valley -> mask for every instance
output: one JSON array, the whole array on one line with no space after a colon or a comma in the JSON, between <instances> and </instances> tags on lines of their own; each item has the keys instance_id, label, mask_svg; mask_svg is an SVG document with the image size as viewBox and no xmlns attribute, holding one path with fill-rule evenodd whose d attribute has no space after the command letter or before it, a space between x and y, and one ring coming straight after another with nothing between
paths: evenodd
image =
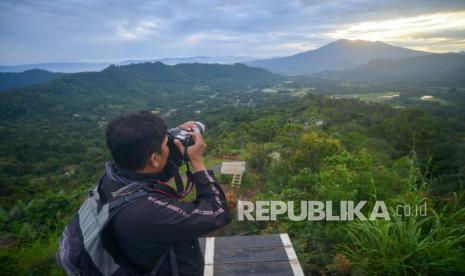
<instances>
[{"instance_id":1,"label":"valley","mask_svg":"<svg viewBox=\"0 0 465 276\"><path fill-rule=\"evenodd\" d=\"M361 82L324 78L316 76L285 76L262 69L244 65L192 64L167 65L157 62L108 67L100 72L66 74L55 79L21 88L7 89L0 93L0 230L0 264L9 275L25 274L62 275L53 258L60 232L103 172L103 164L111 158L105 146L104 131L107 121L118 114L140 110L149 110L163 117L170 128L188 120L198 120L206 123L207 165L212 166L229 159L247 161L247 169L239 193L249 200L296 200L367 201L370 210L376 200L385 200L389 209L401 204L420 205L428 201L428 217L393 216L392 221L374 222L361 221L334 223L323 221L291 221L285 218L269 222L234 221L223 233L229 235L290 233L303 269L317 273L338 273L338 262L341 258L366 274L408 270L436 273L447 271L461 271L463 256L465 205L463 186L465 175L465 92L462 86L432 86L415 83ZM395 230L412 239L406 241L397 238ZM439 248L441 254L431 256L428 248ZM230 178L220 178L222 184L228 185ZM399 253L403 261L395 258Z\"/></svg>"}]
</instances>

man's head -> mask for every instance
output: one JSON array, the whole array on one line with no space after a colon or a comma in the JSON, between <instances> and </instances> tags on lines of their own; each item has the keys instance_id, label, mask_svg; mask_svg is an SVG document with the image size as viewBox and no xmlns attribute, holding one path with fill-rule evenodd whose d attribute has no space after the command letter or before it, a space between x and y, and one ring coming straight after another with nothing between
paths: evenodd
<instances>
[{"instance_id":1,"label":"man's head","mask_svg":"<svg viewBox=\"0 0 465 276\"><path fill-rule=\"evenodd\" d=\"M106 143L115 163L118 167L123 169L157 173L163 170L169 154L167 134L167 127L161 118L148 111L144 111L118 116L110 121L106 130Z\"/></svg>"}]
</instances>

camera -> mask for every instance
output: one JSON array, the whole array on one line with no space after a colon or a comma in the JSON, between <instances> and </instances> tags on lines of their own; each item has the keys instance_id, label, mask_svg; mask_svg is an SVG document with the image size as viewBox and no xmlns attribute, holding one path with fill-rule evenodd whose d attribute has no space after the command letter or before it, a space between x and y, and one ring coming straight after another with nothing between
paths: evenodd
<instances>
[{"instance_id":1,"label":"camera","mask_svg":"<svg viewBox=\"0 0 465 276\"><path fill-rule=\"evenodd\" d=\"M194 141L189 131L186 131L180 128L174 128L169 130L168 135L168 139L172 142L176 139L180 140L184 146L185 148L194 144ZM205 129L205 125L203 123L199 122L195 122L195 126L193 130L194 132L197 131L203 134Z\"/></svg>"},{"instance_id":2,"label":"camera","mask_svg":"<svg viewBox=\"0 0 465 276\"><path fill-rule=\"evenodd\" d=\"M168 140L169 154L167 162L162 172L158 174L158 179L165 182L174 177L175 179L177 192L180 197L184 197L191 191L192 187L192 173L190 170L188 163L188 155L184 156L182 154L174 143L175 138L176 139L180 140L183 145L186 149L195 143L192 137L192 132L184 130L180 128L173 128L168 131ZM184 161L187 168L186 174L187 178L187 182L186 187L184 187L182 179L179 173L179 168L183 163ZM205 125L200 122L195 122L195 127L193 128L193 132L198 132L203 134L205 130Z\"/></svg>"},{"instance_id":3,"label":"camera","mask_svg":"<svg viewBox=\"0 0 465 276\"><path fill-rule=\"evenodd\" d=\"M200 122L195 122L195 126L192 131L186 131L180 128L173 128L168 131L168 140L169 154L167 162L164 169L159 175L160 180L165 182L174 177L176 185L177 195L182 198L188 194L192 190L193 184L193 175L189 168L187 152L181 153L173 141L176 139L180 140L183 145L185 149L195 143L192 136L192 132L203 134L205 130L205 125ZM187 167L186 174L187 182L185 187L183 181L179 173L179 168L184 162Z\"/></svg>"},{"instance_id":4,"label":"camera","mask_svg":"<svg viewBox=\"0 0 465 276\"><path fill-rule=\"evenodd\" d=\"M176 139L180 140L184 147L187 148L195 143L190 132L177 127L178 128L173 128L169 130L168 135L168 146L170 151L168 159L168 165L174 165L177 167L181 166L184 159L182 154L174 143L175 138ZM198 132L203 134L205 130L205 125L200 122L195 122L195 126L193 129L194 132Z\"/></svg>"}]
</instances>

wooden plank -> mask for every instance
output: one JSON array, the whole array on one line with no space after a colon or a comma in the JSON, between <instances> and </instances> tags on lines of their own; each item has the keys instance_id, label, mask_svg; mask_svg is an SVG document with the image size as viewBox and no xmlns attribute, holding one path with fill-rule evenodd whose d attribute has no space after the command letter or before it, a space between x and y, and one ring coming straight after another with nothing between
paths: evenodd
<instances>
[{"instance_id":1,"label":"wooden plank","mask_svg":"<svg viewBox=\"0 0 465 276\"><path fill-rule=\"evenodd\" d=\"M293 273L293 275L298 276L304 276L304 274L297 257L289 237L287 233L283 234L280 234L281 239L283 244L291 266Z\"/></svg>"},{"instance_id":2,"label":"wooden plank","mask_svg":"<svg viewBox=\"0 0 465 276\"><path fill-rule=\"evenodd\" d=\"M241 174L245 172L246 167L246 163L244 162L223 162L221 166L221 174L232 175L237 174Z\"/></svg>"},{"instance_id":3,"label":"wooden plank","mask_svg":"<svg viewBox=\"0 0 465 276\"><path fill-rule=\"evenodd\" d=\"M214 273L215 276L244 276L255 275L278 276L289 276L294 274L288 261L280 261L278 262L259 262L251 263L229 264L215 264Z\"/></svg>"},{"instance_id":4,"label":"wooden plank","mask_svg":"<svg viewBox=\"0 0 465 276\"><path fill-rule=\"evenodd\" d=\"M213 276L214 274L214 265L215 245L215 237L210 237L206 238L205 246L204 261L205 266L204 269L204 276Z\"/></svg>"},{"instance_id":5,"label":"wooden plank","mask_svg":"<svg viewBox=\"0 0 465 276\"><path fill-rule=\"evenodd\" d=\"M206 238L200 238L198 239L199 241L199 245L203 255L205 254L205 248Z\"/></svg>"},{"instance_id":6,"label":"wooden plank","mask_svg":"<svg viewBox=\"0 0 465 276\"><path fill-rule=\"evenodd\" d=\"M251 247L247 248L215 248L214 262L215 264L224 263L237 263L260 262L289 261L287 254L284 247Z\"/></svg>"},{"instance_id":7,"label":"wooden plank","mask_svg":"<svg viewBox=\"0 0 465 276\"><path fill-rule=\"evenodd\" d=\"M238 236L229 236L217 238L215 242L215 248L238 248L261 247L283 247L281 238L279 234L273 235L260 235Z\"/></svg>"},{"instance_id":8,"label":"wooden plank","mask_svg":"<svg viewBox=\"0 0 465 276\"><path fill-rule=\"evenodd\" d=\"M275 235L233 236L226 237L206 238L200 238L199 241L201 249L205 257L205 271L204 275L227 276L266 275L279 275L285 276L289 275L300 276L304 275L291 242L287 234L277 234ZM207 238L210 242L205 242Z\"/></svg>"}]
</instances>

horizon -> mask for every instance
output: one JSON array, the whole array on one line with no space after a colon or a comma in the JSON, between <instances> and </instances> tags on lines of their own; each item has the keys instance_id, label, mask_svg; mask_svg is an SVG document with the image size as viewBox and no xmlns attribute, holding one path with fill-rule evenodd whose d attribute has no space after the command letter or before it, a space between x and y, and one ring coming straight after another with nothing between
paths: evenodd
<instances>
[{"instance_id":1,"label":"horizon","mask_svg":"<svg viewBox=\"0 0 465 276\"><path fill-rule=\"evenodd\" d=\"M99 2L74 0L65 2L57 0L46 3L26 0L9 0L0 3L0 65L16 65L42 63L87 62L112 62L136 59L155 59L203 56L215 57L234 56L244 56L256 59L287 56L316 49L338 39L380 41L396 46L435 53L465 51L465 2L453 1L412 1L388 0L375 3L367 0L357 1L296 1L212 1L208 0L192 2L164 1L138 1L129 5L125 1Z\"/></svg>"},{"instance_id":2,"label":"horizon","mask_svg":"<svg viewBox=\"0 0 465 276\"><path fill-rule=\"evenodd\" d=\"M407 49L416 50L414 49L395 45L381 41L373 41L358 39L339 39L334 41L333 41L314 49L298 52L284 56L257 57L233 56L234 55L214 56L206 56L202 55L190 56L176 56L153 58L149 57L145 58L127 58L115 60L82 60L70 61L40 62L32 63L10 64L0 64L0 66L21 66L37 64L71 64L75 63L84 64L100 64L121 65L117 63L132 61L156 62L160 62L166 65L172 66L163 62L163 60L168 59L181 59L204 58L250 58L242 61L249 61L263 59L281 58L315 50L317 50L332 43L338 42L343 40L347 40L351 42L363 42L382 43L387 44L391 46L397 47L401 47ZM453 51L447 52L438 52L424 51L430 54L437 54L446 53L459 54L465 52L465 48L464 50ZM234 63L241 63L241 61L237 61L239 62Z\"/></svg>"}]
</instances>

